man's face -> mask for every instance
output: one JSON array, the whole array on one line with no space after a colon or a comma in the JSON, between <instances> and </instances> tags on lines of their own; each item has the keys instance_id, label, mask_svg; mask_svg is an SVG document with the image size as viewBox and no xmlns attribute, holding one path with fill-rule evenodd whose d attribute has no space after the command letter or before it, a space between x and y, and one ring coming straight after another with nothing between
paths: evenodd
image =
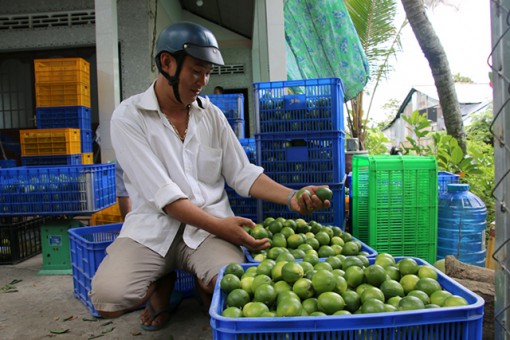
<instances>
[{"instance_id":1,"label":"man's face","mask_svg":"<svg viewBox=\"0 0 510 340\"><path fill-rule=\"evenodd\" d=\"M212 64L200 60L190 56L187 56L184 61L179 78L179 93L182 103L186 105L190 104L195 101L197 97L203 89L209 83L209 78L213 68Z\"/></svg>"}]
</instances>

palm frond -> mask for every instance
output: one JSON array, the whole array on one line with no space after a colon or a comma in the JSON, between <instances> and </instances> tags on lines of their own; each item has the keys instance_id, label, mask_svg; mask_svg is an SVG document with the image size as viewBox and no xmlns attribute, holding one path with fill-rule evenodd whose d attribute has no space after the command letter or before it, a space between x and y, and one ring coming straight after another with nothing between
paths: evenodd
<instances>
[{"instance_id":1,"label":"palm frond","mask_svg":"<svg viewBox=\"0 0 510 340\"><path fill-rule=\"evenodd\" d=\"M397 0L345 0L345 3L359 37L370 66L372 79L376 78L380 71L381 66L388 59L388 55L394 55L399 45L399 40L395 45L395 38L398 34L399 30L393 25L397 9Z\"/></svg>"}]
</instances>

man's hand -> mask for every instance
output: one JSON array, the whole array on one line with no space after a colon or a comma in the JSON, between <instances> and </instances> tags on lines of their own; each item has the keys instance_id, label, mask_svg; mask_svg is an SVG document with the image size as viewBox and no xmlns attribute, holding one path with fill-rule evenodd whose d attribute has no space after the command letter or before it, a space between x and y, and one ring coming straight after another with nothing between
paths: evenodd
<instances>
[{"instance_id":1,"label":"man's hand","mask_svg":"<svg viewBox=\"0 0 510 340\"><path fill-rule=\"evenodd\" d=\"M236 245L247 247L246 248L251 251L256 251L265 249L270 247L270 241L268 238L260 239L259 240L252 237L244 228L245 227L253 228L256 224L252 220L241 217L236 216L232 217L228 217L223 219L222 220L223 225L220 232L218 236Z\"/></svg>"},{"instance_id":2,"label":"man's hand","mask_svg":"<svg viewBox=\"0 0 510 340\"><path fill-rule=\"evenodd\" d=\"M291 202L291 206L292 210L304 215L310 214L320 209L327 208L331 207L331 203L328 199L323 201L316 195L316 191L320 188L326 188L329 186L307 186L301 189L309 190L308 191L311 195L305 194L307 193L298 196L297 194L292 197Z\"/></svg>"}]
</instances>

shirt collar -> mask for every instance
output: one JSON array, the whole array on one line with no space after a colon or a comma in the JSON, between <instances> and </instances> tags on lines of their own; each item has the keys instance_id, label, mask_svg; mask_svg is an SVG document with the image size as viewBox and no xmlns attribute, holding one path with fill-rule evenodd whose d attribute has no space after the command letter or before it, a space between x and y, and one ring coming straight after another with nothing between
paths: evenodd
<instances>
[{"instance_id":1,"label":"shirt collar","mask_svg":"<svg viewBox=\"0 0 510 340\"><path fill-rule=\"evenodd\" d=\"M155 92L155 80L150 87L143 93L139 101L137 106L141 109L145 110L160 111L159 106Z\"/></svg>"},{"instance_id":2,"label":"shirt collar","mask_svg":"<svg viewBox=\"0 0 510 340\"><path fill-rule=\"evenodd\" d=\"M160 111L159 103L158 102L155 91L155 85L156 81L154 81L150 87L143 93L138 103L138 108L145 110ZM203 110L198 105L197 101L194 101L191 105L192 109L196 112L200 112ZM203 96L201 99L205 109L209 104L209 100L207 96L204 100Z\"/></svg>"}]
</instances>

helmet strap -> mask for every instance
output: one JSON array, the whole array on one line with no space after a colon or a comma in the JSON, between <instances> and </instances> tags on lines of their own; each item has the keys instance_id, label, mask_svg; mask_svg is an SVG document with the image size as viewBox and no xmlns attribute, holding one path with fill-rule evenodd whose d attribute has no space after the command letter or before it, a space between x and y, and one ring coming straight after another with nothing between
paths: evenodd
<instances>
[{"instance_id":1,"label":"helmet strap","mask_svg":"<svg viewBox=\"0 0 510 340\"><path fill-rule=\"evenodd\" d=\"M158 63L160 73L168 80L170 86L172 86L175 97L178 102L182 103L179 93L178 84L179 86L179 77L186 54L180 51L171 55L176 59L177 68L174 75L175 76L170 76L166 71L162 70L160 63Z\"/></svg>"}]
</instances>

